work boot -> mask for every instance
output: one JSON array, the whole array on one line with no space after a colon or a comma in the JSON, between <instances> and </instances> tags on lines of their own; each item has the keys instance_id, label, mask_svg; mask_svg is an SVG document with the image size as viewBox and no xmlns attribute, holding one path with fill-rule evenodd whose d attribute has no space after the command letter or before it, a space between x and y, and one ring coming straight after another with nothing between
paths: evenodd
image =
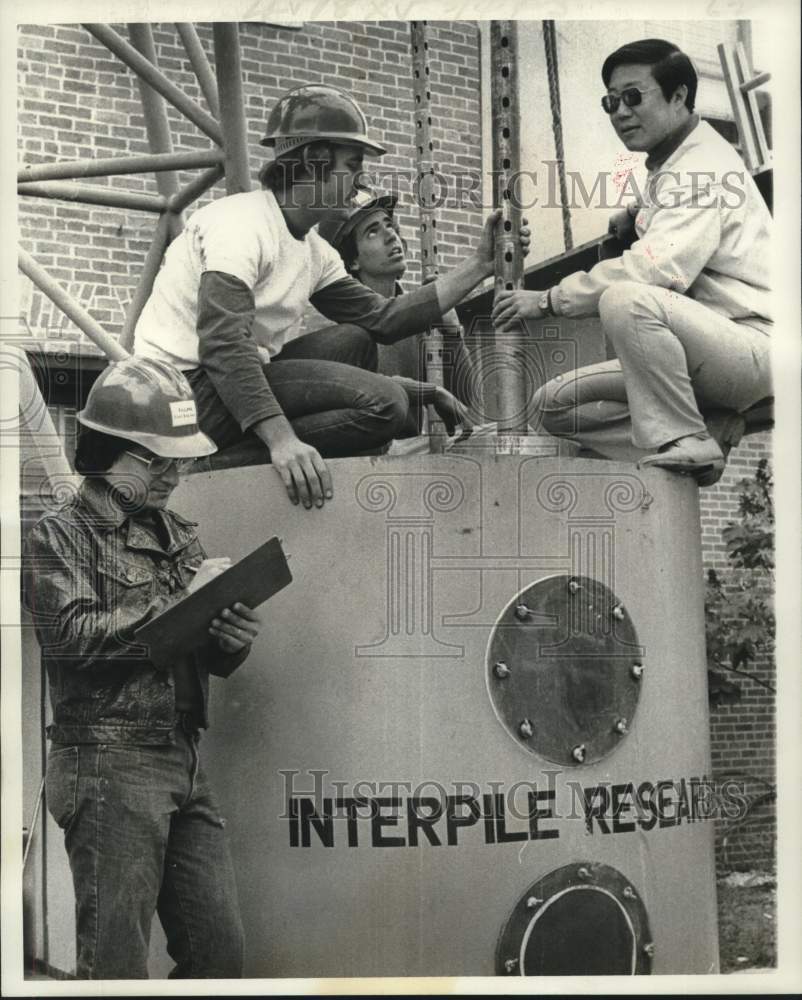
<instances>
[{"instance_id":1,"label":"work boot","mask_svg":"<svg viewBox=\"0 0 802 1000\"><path fill-rule=\"evenodd\" d=\"M666 444L657 453L645 457L638 462L638 468L657 467L680 473L692 474L700 485L712 485L721 475L726 463L724 454L718 442L705 430L699 433L682 437Z\"/></svg>"}]
</instances>

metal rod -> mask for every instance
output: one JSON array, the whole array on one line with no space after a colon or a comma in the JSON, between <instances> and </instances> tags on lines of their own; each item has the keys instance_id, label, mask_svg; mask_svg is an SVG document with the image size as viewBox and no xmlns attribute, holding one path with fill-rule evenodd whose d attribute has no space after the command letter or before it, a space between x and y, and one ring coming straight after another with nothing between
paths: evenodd
<instances>
[{"instance_id":1,"label":"metal rod","mask_svg":"<svg viewBox=\"0 0 802 1000\"><path fill-rule=\"evenodd\" d=\"M502 207L502 217L496 229L495 250L495 291L522 288L523 262L519 240L521 220L520 193L515 190L515 179L520 176L520 112L519 105L517 24L514 20L491 21L491 105L493 144L494 207ZM520 330L495 334L497 352L500 356L498 366L499 434L526 434L528 429L525 352L526 330L522 323Z\"/></svg>"},{"instance_id":2,"label":"metal rod","mask_svg":"<svg viewBox=\"0 0 802 1000\"><path fill-rule=\"evenodd\" d=\"M167 200L160 196L131 192L91 185L82 185L67 181L51 181L18 184L17 189L19 194L37 197L83 202L90 204L123 208L161 213L167 209Z\"/></svg>"},{"instance_id":3,"label":"metal rod","mask_svg":"<svg viewBox=\"0 0 802 1000\"><path fill-rule=\"evenodd\" d=\"M221 113L220 117L225 155L226 191L228 195L251 190L251 186L247 139L247 126L244 109L238 26L235 22L215 22L213 26L214 51Z\"/></svg>"},{"instance_id":4,"label":"metal rod","mask_svg":"<svg viewBox=\"0 0 802 1000\"><path fill-rule=\"evenodd\" d=\"M176 28L183 44L191 65L196 75L201 90L212 114L219 120L220 116L220 111L217 85L213 71L194 25L186 22L177 22Z\"/></svg>"},{"instance_id":5,"label":"metal rod","mask_svg":"<svg viewBox=\"0 0 802 1000\"><path fill-rule=\"evenodd\" d=\"M205 171L196 177L184 188L175 195L169 199L167 207L170 212L179 213L216 183L219 178L223 176L224 169L222 164Z\"/></svg>"},{"instance_id":6,"label":"metal rod","mask_svg":"<svg viewBox=\"0 0 802 1000\"><path fill-rule=\"evenodd\" d=\"M763 72L741 84L740 88L743 93L759 88L771 80L771 72Z\"/></svg>"},{"instance_id":7,"label":"metal rod","mask_svg":"<svg viewBox=\"0 0 802 1000\"><path fill-rule=\"evenodd\" d=\"M108 25L96 23L85 23L84 27L99 41L149 84L218 145L222 145L222 136L218 123L192 100L134 47Z\"/></svg>"},{"instance_id":8,"label":"metal rod","mask_svg":"<svg viewBox=\"0 0 802 1000\"><path fill-rule=\"evenodd\" d=\"M151 293L171 234L170 221L172 213L166 212L160 217L154 231L154 235L146 256L136 289L127 310L119 344L126 350L132 351L136 324Z\"/></svg>"},{"instance_id":9,"label":"metal rod","mask_svg":"<svg viewBox=\"0 0 802 1000\"><path fill-rule=\"evenodd\" d=\"M429 56L428 21L412 21L410 25L412 56L415 136L415 155L417 178L416 190L419 210L419 235L421 247L421 279L423 285L436 279L439 274L439 257L436 236L437 221L434 208L437 198L435 187L434 145L432 135L432 111ZM427 380L441 386L445 384L444 367L444 336L441 327L433 326L425 334L423 340L425 351L425 376ZM441 453L444 449L446 437L442 421L433 420L430 412L429 439L430 453Z\"/></svg>"},{"instance_id":10,"label":"metal rod","mask_svg":"<svg viewBox=\"0 0 802 1000\"><path fill-rule=\"evenodd\" d=\"M81 179L91 177L193 169L211 166L224 160L222 150L215 150L140 155L129 157L119 157L29 165L24 165L18 168L17 179L19 183L66 179Z\"/></svg>"},{"instance_id":11,"label":"metal rod","mask_svg":"<svg viewBox=\"0 0 802 1000\"><path fill-rule=\"evenodd\" d=\"M171 132L166 110L164 98L140 77L138 83L150 149L152 154L169 154L173 152ZM128 24L129 35L132 44L154 67L158 64L151 25L143 22ZM176 194L180 188L176 171L157 173L156 182L159 193L167 199ZM183 220L179 214L174 214L168 220L171 234L176 237L183 227Z\"/></svg>"},{"instance_id":12,"label":"metal rod","mask_svg":"<svg viewBox=\"0 0 802 1000\"><path fill-rule=\"evenodd\" d=\"M68 318L102 350L110 360L114 361L126 359L130 355L114 338L110 336L90 314L57 282L21 247L18 253L19 268L41 291L63 311Z\"/></svg>"}]
</instances>

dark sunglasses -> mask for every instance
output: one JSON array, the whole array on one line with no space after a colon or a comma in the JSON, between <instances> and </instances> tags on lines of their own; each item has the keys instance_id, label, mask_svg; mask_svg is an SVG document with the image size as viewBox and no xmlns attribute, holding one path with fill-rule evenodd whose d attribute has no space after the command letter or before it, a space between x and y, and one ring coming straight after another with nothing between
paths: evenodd
<instances>
[{"instance_id":1,"label":"dark sunglasses","mask_svg":"<svg viewBox=\"0 0 802 1000\"><path fill-rule=\"evenodd\" d=\"M614 95L606 95L601 98L601 104L605 112L609 115L615 113L622 101L626 107L632 108L642 103L642 96L647 93L660 88L656 87L649 88L643 91L633 87L623 90L620 96Z\"/></svg>"},{"instance_id":2,"label":"dark sunglasses","mask_svg":"<svg viewBox=\"0 0 802 1000\"><path fill-rule=\"evenodd\" d=\"M183 474L191 467L195 460L194 458L189 458L179 459L156 456L148 458L129 451L125 451L129 456L133 457L147 466L151 474L157 477L164 474L173 467L175 467L179 475Z\"/></svg>"}]
</instances>

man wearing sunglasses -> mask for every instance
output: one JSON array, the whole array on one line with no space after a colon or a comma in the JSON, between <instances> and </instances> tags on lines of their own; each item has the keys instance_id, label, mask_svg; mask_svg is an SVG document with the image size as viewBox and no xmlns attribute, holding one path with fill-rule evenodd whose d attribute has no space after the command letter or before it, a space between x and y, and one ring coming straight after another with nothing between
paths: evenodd
<instances>
[{"instance_id":1,"label":"man wearing sunglasses","mask_svg":"<svg viewBox=\"0 0 802 1000\"><path fill-rule=\"evenodd\" d=\"M550 316L599 316L617 359L587 367L550 382L535 397L547 432L577 441L590 453L693 474L700 485L711 485L721 476L730 447L738 442L745 426L741 413L771 392L769 337L772 327L769 279L770 214L737 152L693 111L698 79L689 58L671 43L655 38L626 44L606 58L601 73L607 91L600 104L627 150L646 153L647 182L638 201L611 218L611 229L620 237L633 230L637 240L618 259L602 261L588 272L576 272L545 291L501 291L492 314L497 328L509 329L521 320Z\"/></svg>"},{"instance_id":2,"label":"man wearing sunglasses","mask_svg":"<svg viewBox=\"0 0 802 1000\"><path fill-rule=\"evenodd\" d=\"M212 441L199 430L193 393L182 373L162 361L131 359L108 366L95 383L78 418L81 425L74 466L84 478L78 493L39 521L25 542L25 592L47 673L52 712L46 779L46 806L63 831L75 888L77 973L78 979L147 979L151 922L157 912L175 965L174 978L230 978L242 975L243 936L231 858L223 820L199 758L199 733L208 725L209 674L227 677L245 660L261 626L255 612L238 603L208 623L208 641L198 651L167 660L134 640L134 630L227 568L228 558L206 559L193 524L167 508L185 465L216 450Z\"/></svg>"}]
</instances>

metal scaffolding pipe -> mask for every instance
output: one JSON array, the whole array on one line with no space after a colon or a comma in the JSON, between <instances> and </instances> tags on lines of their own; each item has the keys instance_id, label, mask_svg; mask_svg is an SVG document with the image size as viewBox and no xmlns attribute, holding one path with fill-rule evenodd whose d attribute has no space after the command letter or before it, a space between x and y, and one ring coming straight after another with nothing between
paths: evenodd
<instances>
[{"instance_id":1,"label":"metal scaffolding pipe","mask_svg":"<svg viewBox=\"0 0 802 1000\"><path fill-rule=\"evenodd\" d=\"M155 229L153 238L145 259L140 277L128 308L120 338L120 343L125 350L132 350L135 326L152 291L154 282L160 268L163 256L170 239L170 224L172 213L166 212L160 217Z\"/></svg>"},{"instance_id":2,"label":"metal scaffolding pipe","mask_svg":"<svg viewBox=\"0 0 802 1000\"><path fill-rule=\"evenodd\" d=\"M235 22L216 22L213 26L214 48L218 91L221 111L220 118L225 156L226 193L231 194L249 191L251 186L247 139L247 125L244 110L238 26Z\"/></svg>"},{"instance_id":3,"label":"metal scaffolding pipe","mask_svg":"<svg viewBox=\"0 0 802 1000\"><path fill-rule=\"evenodd\" d=\"M491 113L493 142L494 207L502 209L502 217L497 226L495 244L495 291L522 288L523 261L519 240L521 221L520 192L515 191L515 181L520 175L520 118L518 76L518 49L517 26L515 20L491 21ZM522 324L520 331L495 333L496 349L499 356L498 370L499 434L526 434L528 429L525 352L526 331Z\"/></svg>"},{"instance_id":4,"label":"metal scaffolding pipe","mask_svg":"<svg viewBox=\"0 0 802 1000\"><path fill-rule=\"evenodd\" d=\"M217 85L213 71L193 23L177 22L176 28L183 44L191 65L196 75L201 90L212 114L219 120L220 116L220 110Z\"/></svg>"},{"instance_id":5,"label":"metal scaffolding pipe","mask_svg":"<svg viewBox=\"0 0 802 1000\"><path fill-rule=\"evenodd\" d=\"M222 145L222 136L218 123L166 77L163 73L121 36L107 25L98 23L84 23L84 27L98 40L139 76L149 84L218 145Z\"/></svg>"},{"instance_id":6,"label":"metal scaffolding pipe","mask_svg":"<svg viewBox=\"0 0 802 1000\"><path fill-rule=\"evenodd\" d=\"M169 154L173 152L172 139L164 98L140 77L138 82L149 145L152 154ZM132 45L155 67L158 63L151 24L140 22L128 24L129 35ZM179 187L178 175L175 171L157 173L156 182L159 193L167 199L178 193ZM177 235L183 227L183 221L180 215L174 214L168 220L170 231L173 236Z\"/></svg>"},{"instance_id":7,"label":"metal scaffolding pipe","mask_svg":"<svg viewBox=\"0 0 802 1000\"><path fill-rule=\"evenodd\" d=\"M180 191L169 199L167 207L170 212L179 213L216 183L219 178L223 176L224 170L222 164L201 173L190 182Z\"/></svg>"},{"instance_id":8,"label":"metal scaffolding pipe","mask_svg":"<svg viewBox=\"0 0 802 1000\"><path fill-rule=\"evenodd\" d=\"M167 209L167 200L160 196L125 191L97 186L76 184L68 181L18 183L17 190L19 194L37 197L83 202L89 204L123 208L161 213Z\"/></svg>"},{"instance_id":9,"label":"metal scaffolding pipe","mask_svg":"<svg viewBox=\"0 0 802 1000\"><path fill-rule=\"evenodd\" d=\"M17 177L18 183L118 175L193 169L212 166L223 161L223 154L220 149L205 151L194 151L96 159L19 166Z\"/></svg>"},{"instance_id":10,"label":"metal scaffolding pipe","mask_svg":"<svg viewBox=\"0 0 802 1000\"><path fill-rule=\"evenodd\" d=\"M68 318L102 350L111 361L118 361L129 357L129 353L113 338L99 324L68 292L45 271L26 250L19 248L18 259L20 270L56 305L63 311Z\"/></svg>"}]
</instances>

